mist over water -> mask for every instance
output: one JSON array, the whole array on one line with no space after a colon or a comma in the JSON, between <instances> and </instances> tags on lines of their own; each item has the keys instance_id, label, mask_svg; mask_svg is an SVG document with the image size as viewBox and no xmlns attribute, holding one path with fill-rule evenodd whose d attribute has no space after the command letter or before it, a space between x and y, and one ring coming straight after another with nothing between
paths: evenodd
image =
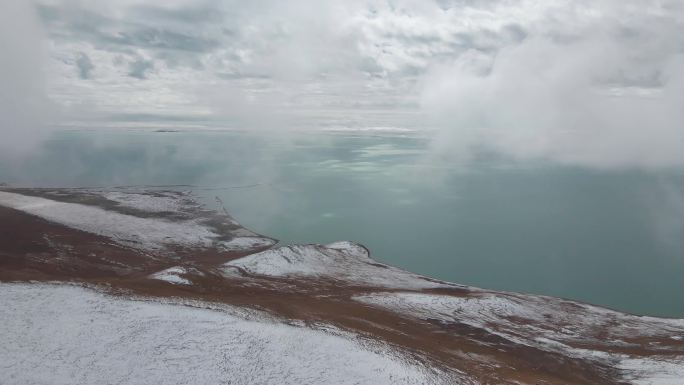
<instances>
[{"instance_id":1,"label":"mist over water","mask_svg":"<svg viewBox=\"0 0 684 385\"><path fill-rule=\"evenodd\" d=\"M187 185L210 207L215 208L217 196L241 223L259 232L280 239L282 243L321 243L351 239L369 247L375 259L420 273L451 281L494 289L527 292L571 298L639 314L684 317L684 279L684 174L670 171L606 170L602 171L530 161L514 161L483 152L469 157L468 164L437 157L430 151L432 137L408 134L380 136L332 133L290 133L281 137L232 132L199 132L99 131L67 131L54 134L35 155L15 164L0 166L0 181L16 185L71 186Z\"/></svg>"}]
</instances>

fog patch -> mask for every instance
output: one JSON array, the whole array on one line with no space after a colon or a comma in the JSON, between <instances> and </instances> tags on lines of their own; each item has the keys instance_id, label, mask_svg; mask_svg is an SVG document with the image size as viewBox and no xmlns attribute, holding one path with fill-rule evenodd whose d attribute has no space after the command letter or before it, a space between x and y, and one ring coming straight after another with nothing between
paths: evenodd
<instances>
[{"instance_id":1,"label":"fog patch","mask_svg":"<svg viewBox=\"0 0 684 385\"><path fill-rule=\"evenodd\" d=\"M684 250L684 186L680 179L661 177L653 187L653 190L645 197L647 211L650 215L651 225L654 235L660 246L665 248L668 252L679 254Z\"/></svg>"}]
</instances>

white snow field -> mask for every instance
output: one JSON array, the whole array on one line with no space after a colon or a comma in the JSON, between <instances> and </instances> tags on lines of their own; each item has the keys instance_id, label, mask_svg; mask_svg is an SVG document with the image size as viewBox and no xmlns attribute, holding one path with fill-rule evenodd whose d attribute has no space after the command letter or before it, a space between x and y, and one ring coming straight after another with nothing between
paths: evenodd
<instances>
[{"instance_id":1,"label":"white snow field","mask_svg":"<svg viewBox=\"0 0 684 385\"><path fill-rule=\"evenodd\" d=\"M428 384L453 382L402 358L385 346L376 343L363 345L356 335L328 327L320 330L278 323L264 316L227 306L211 309L114 297L81 287L64 285L0 283L0 381L3 385L22 384L293 384Z\"/></svg>"}]
</instances>

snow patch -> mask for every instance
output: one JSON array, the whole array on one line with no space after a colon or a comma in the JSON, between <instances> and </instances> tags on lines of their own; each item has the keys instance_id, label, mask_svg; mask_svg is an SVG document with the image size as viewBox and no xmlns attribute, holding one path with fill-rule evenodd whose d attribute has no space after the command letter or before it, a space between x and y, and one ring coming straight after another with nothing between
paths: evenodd
<instances>
[{"instance_id":1,"label":"snow patch","mask_svg":"<svg viewBox=\"0 0 684 385\"><path fill-rule=\"evenodd\" d=\"M623 354L573 347L574 342L590 343L594 340L599 346L613 341L614 345L624 344L623 339L635 336L658 336L664 338L674 331L682 332L680 320L660 319L652 317L640 317L620 313L590 305L575 303L549 297L528 295L524 296L508 293L496 293L474 290L467 296L459 297L450 295L399 292L363 295L352 297L357 301L423 320L436 320L447 323L461 323L476 327L516 343L548 351L561 353L568 356L594 360L621 369L625 379L636 384L684 384L684 355L656 355L643 358L634 358ZM556 325L566 325L560 329ZM610 333L605 335L601 331Z\"/></svg>"},{"instance_id":2,"label":"snow patch","mask_svg":"<svg viewBox=\"0 0 684 385\"><path fill-rule=\"evenodd\" d=\"M327 248L337 250L346 254L351 257L355 257L361 259L366 258L371 260L370 255L368 249L356 243L348 241L338 241L325 245Z\"/></svg>"},{"instance_id":3,"label":"snow patch","mask_svg":"<svg viewBox=\"0 0 684 385\"><path fill-rule=\"evenodd\" d=\"M179 266L175 266L158 272L151 275L150 274L150 278L165 281L170 283L177 284L190 285L191 283L188 279L181 277L189 272L184 268Z\"/></svg>"},{"instance_id":4,"label":"snow patch","mask_svg":"<svg viewBox=\"0 0 684 385\"><path fill-rule=\"evenodd\" d=\"M323 278L337 281L342 284L391 288L415 289L459 286L436 281L390 266L379 263L370 258L368 251L365 247L351 242L338 242L327 245L293 245L268 250L225 263L224 268L229 269L238 268L250 274L274 277L294 277Z\"/></svg>"},{"instance_id":5,"label":"snow patch","mask_svg":"<svg viewBox=\"0 0 684 385\"><path fill-rule=\"evenodd\" d=\"M537 322L544 322L543 314L512 299L500 295L488 294L465 297L458 297L433 294L411 293L386 293L361 296L355 296L354 300L374 305L393 309L404 314L410 314L418 318L430 319L437 319L448 322L457 319L471 320L479 324L497 318L502 318L514 316Z\"/></svg>"},{"instance_id":6,"label":"snow patch","mask_svg":"<svg viewBox=\"0 0 684 385\"><path fill-rule=\"evenodd\" d=\"M674 360L643 358L628 358L620 361L619 368L630 373L625 376L633 385L684 385L684 357L680 357L679 360Z\"/></svg>"},{"instance_id":7,"label":"snow patch","mask_svg":"<svg viewBox=\"0 0 684 385\"><path fill-rule=\"evenodd\" d=\"M234 238L229 241L221 241L219 244L221 248L228 251L232 251L249 250L258 248L269 247L275 243L272 239L268 238L253 236L243 236Z\"/></svg>"},{"instance_id":8,"label":"snow patch","mask_svg":"<svg viewBox=\"0 0 684 385\"><path fill-rule=\"evenodd\" d=\"M121 206L152 213L178 212L187 207L189 202L182 200L183 196L180 193L176 194L165 193L145 194L129 192L112 191L110 192L105 192L101 195L107 199L115 202Z\"/></svg>"}]
</instances>

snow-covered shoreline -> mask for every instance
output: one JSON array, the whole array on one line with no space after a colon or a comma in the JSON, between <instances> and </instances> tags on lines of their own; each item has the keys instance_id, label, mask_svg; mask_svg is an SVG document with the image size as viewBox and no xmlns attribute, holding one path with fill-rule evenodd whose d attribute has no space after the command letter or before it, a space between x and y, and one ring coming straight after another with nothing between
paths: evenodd
<instances>
[{"instance_id":1,"label":"snow-covered shoreline","mask_svg":"<svg viewBox=\"0 0 684 385\"><path fill-rule=\"evenodd\" d=\"M240 251L268 247L276 243L272 239L256 235L250 236L234 236L227 240L223 239L229 234L218 234L215 229L205 223L204 218L198 218L169 220L156 217L141 217L85 204L65 202L41 197L20 194L8 191L0 191L0 205L34 215L46 220L86 232L106 237L123 246L152 252L172 248L201 249L213 248L228 251ZM169 197L137 194L126 194L119 192L114 196L122 203L129 204L138 209L154 212L174 210L182 206L178 203L174 203ZM112 192L104 196L112 196Z\"/></svg>"},{"instance_id":2,"label":"snow-covered shoreline","mask_svg":"<svg viewBox=\"0 0 684 385\"><path fill-rule=\"evenodd\" d=\"M378 262L364 246L351 242L293 245L271 248L276 241L241 227L229 214L206 211L192 199L192 194L169 191L125 191L0 188L0 207L5 219L0 225L0 338L0 384L141 382L141 378L155 383L402 384L442 384L521 383L681 384L684 377L684 321L635 316L586 304L550 297L493 291L436 280Z\"/></svg>"}]
</instances>

